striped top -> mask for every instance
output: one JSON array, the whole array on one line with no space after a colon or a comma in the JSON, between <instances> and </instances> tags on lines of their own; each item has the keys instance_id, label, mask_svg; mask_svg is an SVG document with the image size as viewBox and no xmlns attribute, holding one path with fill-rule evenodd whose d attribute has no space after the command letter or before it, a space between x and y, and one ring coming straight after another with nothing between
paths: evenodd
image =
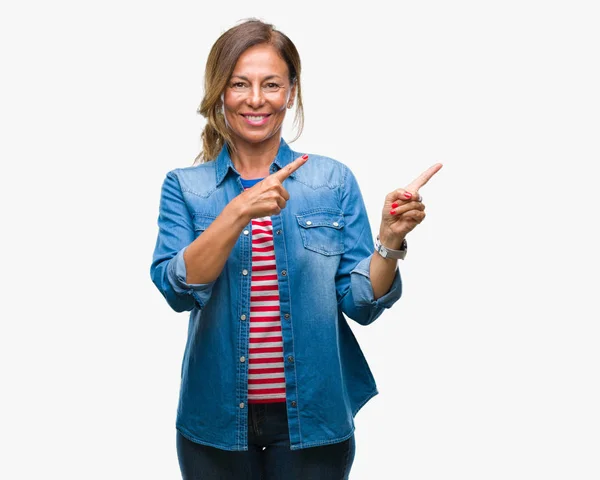
<instances>
[{"instance_id":1,"label":"striped top","mask_svg":"<svg viewBox=\"0 0 600 480\"><path fill-rule=\"evenodd\" d=\"M284 402L286 398L285 389L283 350L277 271L273 241L273 230L270 216L252 219L252 262L250 310L250 326L248 376L248 403L261 403ZM243 181L243 185L248 188L247 182Z\"/></svg>"}]
</instances>

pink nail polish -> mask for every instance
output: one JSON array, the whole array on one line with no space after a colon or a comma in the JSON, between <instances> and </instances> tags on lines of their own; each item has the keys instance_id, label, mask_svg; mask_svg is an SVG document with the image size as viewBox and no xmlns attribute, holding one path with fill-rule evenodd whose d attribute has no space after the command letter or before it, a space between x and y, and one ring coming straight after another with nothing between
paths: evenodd
<instances>
[{"instance_id":1,"label":"pink nail polish","mask_svg":"<svg viewBox=\"0 0 600 480\"><path fill-rule=\"evenodd\" d=\"M397 212L395 210L391 210L390 213L392 215L393 215Z\"/></svg>"},{"instance_id":2,"label":"pink nail polish","mask_svg":"<svg viewBox=\"0 0 600 480\"><path fill-rule=\"evenodd\" d=\"M410 199L412 196L413 195L409 192L405 192L404 195L407 199Z\"/></svg>"},{"instance_id":3,"label":"pink nail polish","mask_svg":"<svg viewBox=\"0 0 600 480\"><path fill-rule=\"evenodd\" d=\"M391 208L396 208L398 207L398 203L396 203L394 202L391 206L393 207Z\"/></svg>"},{"instance_id":4,"label":"pink nail polish","mask_svg":"<svg viewBox=\"0 0 600 480\"><path fill-rule=\"evenodd\" d=\"M308 159L308 154L305 154L301 157L304 159Z\"/></svg>"}]
</instances>

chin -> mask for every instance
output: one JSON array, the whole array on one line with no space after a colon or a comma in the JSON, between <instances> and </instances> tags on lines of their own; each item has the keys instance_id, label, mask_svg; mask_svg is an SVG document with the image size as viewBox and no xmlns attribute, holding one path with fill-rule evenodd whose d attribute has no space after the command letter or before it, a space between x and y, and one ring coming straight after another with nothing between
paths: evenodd
<instances>
[{"instance_id":1,"label":"chin","mask_svg":"<svg viewBox=\"0 0 600 480\"><path fill-rule=\"evenodd\" d=\"M253 144L259 144L273 137L277 132L252 132L254 133L237 134L236 136L241 140L248 143Z\"/></svg>"}]
</instances>

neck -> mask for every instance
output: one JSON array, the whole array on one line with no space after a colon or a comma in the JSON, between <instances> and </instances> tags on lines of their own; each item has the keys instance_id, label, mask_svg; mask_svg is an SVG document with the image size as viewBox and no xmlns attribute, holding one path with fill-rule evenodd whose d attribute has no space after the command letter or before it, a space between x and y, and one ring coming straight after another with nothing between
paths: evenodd
<instances>
[{"instance_id":1,"label":"neck","mask_svg":"<svg viewBox=\"0 0 600 480\"><path fill-rule=\"evenodd\" d=\"M265 177L269 175L269 169L279 149L280 139L277 135L275 137L256 144L252 144L244 142L235 142L235 151L230 152L233 165L243 178L249 179Z\"/></svg>"}]
</instances>

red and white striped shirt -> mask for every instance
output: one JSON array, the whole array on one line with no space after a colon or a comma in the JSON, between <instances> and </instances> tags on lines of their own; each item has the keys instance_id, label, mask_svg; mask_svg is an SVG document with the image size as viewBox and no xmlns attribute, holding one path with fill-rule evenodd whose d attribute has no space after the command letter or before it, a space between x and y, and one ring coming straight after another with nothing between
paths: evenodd
<instances>
[{"instance_id":1,"label":"red and white striped shirt","mask_svg":"<svg viewBox=\"0 0 600 480\"><path fill-rule=\"evenodd\" d=\"M268 216L252 220L252 269L251 282L249 354L248 403L260 403L285 402L285 389L282 331L281 327L279 295L273 238L272 220Z\"/></svg>"}]
</instances>

